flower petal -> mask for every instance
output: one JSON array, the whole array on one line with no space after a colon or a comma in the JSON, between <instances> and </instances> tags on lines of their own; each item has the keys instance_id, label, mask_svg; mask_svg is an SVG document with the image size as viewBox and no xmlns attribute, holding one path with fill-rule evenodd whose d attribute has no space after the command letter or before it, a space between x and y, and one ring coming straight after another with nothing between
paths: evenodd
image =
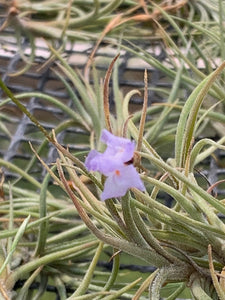
<instances>
[{"instance_id":1,"label":"flower petal","mask_svg":"<svg viewBox=\"0 0 225 300\"><path fill-rule=\"evenodd\" d=\"M134 187L142 191L146 190L145 189L143 182L142 182L138 173L134 167L133 165L125 165L119 169L112 172L106 180L104 187L104 189L101 195L101 200L104 200L115 197L120 197L125 195L128 189Z\"/></svg>"},{"instance_id":2,"label":"flower petal","mask_svg":"<svg viewBox=\"0 0 225 300\"><path fill-rule=\"evenodd\" d=\"M85 165L89 171L98 171L107 177L103 191L100 199L104 200L115 197L120 197L125 195L128 189L134 187L144 192L145 188L143 182L142 182L138 173L132 164L124 164L132 159L134 153L135 147L135 143L128 139L115 136L108 131L103 129L101 140L106 143L107 147L104 153L100 153L95 150L91 150L85 161Z\"/></svg>"},{"instance_id":3,"label":"flower petal","mask_svg":"<svg viewBox=\"0 0 225 300\"><path fill-rule=\"evenodd\" d=\"M135 148L135 143L125 138L115 136L108 131L107 130L103 130L102 132L101 139L107 146L107 148L105 152L104 153L105 155L115 157L116 160L119 160L124 163L125 162L130 161L133 156Z\"/></svg>"},{"instance_id":4,"label":"flower petal","mask_svg":"<svg viewBox=\"0 0 225 300\"><path fill-rule=\"evenodd\" d=\"M99 169L99 161L101 161L101 153L100 153L95 150L91 150L86 158L85 163L86 168L90 171L92 170L93 171L98 171Z\"/></svg>"},{"instance_id":5,"label":"flower petal","mask_svg":"<svg viewBox=\"0 0 225 300\"><path fill-rule=\"evenodd\" d=\"M85 161L85 165L88 170L91 171L97 171L105 175L106 176L110 175L111 173L122 166L123 164L124 163L117 159L115 159L115 156L109 156L104 153L100 153L95 150L92 150L88 155Z\"/></svg>"},{"instance_id":6,"label":"flower petal","mask_svg":"<svg viewBox=\"0 0 225 300\"><path fill-rule=\"evenodd\" d=\"M127 139L115 136L106 130L103 130L101 140L107 144L107 147L104 153L100 153L95 150L91 150L85 161L85 166L90 170L94 171L98 171L107 176L112 172L117 169L123 167L124 163L132 159L134 153L135 147L135 143Z\"/></svg>"}]
</instances>

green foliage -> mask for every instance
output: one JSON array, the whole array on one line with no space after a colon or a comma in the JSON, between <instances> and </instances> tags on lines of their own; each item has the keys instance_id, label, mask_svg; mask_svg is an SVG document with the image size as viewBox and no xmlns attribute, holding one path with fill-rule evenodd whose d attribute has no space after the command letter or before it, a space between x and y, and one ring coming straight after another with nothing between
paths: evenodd
<instances>
[{"instance_id":1,"label":"green foliage","mask_svg":"<svg viewBox=\"0 0 225 300\"><path fill-rule=\"evenodd\" d=\"M30 184L34 190L39 189L39 193L19 187L16 182L2 184L6 199L0 203L1 214L8 222L8 227L2 223L0 237L1 241L0 256L1 265L0 276L1 291L8 297L19 299L30 299L31 295L29 289L33 282L40 281L40 287L34 299L42 297L48 280L55 285L62 299L66 299L68 286L76 292L69 294L70 299L134 299L148 299L156 300L163 296L170 300L186 293L194 299L224 299L223 267L225 263L224 248L225 225L219 215L225 215L224 199L220 200L197 181L195 169L217 149L224 150L224 96L223 83L225 62L223 46L224 32L222 24L223 14L223 1L214 6L210 1L190 1L181 12L187 7L189 12L188 18L169 15L166 9L152 3L145 6L151 13L156 9L162 19L156 23L159 38L164 42L169 64L165 65L132 41L109 40L172 78L173 86L170 91L163 89L159 91L169 96L166 104L146 107L148 83L146 72L143 109L131 115L129 111L131 98L141 91L133 90L123 96L119 91L118 73L120 60L117 56L108 68L103 85L98 81L98 71L94 65L88 71L93 74L94 84L90 84L89 77L74 70L61 54L62 50L49 45L59 69L56 73L65 86L77 110L72 112L56 98L35 92L13 95L0 79L0 85L8 97L0 105L12 101L25 113L44 135L45 139L38 150L31 145L34 156L25 169L0 159L0 165L11 169ZM98 200L105 180L97 173L88 172L84 165L85 152L71 153L56 141L56 134L71 126L79 126L88 136L88 145L90 149L104 150L100 140L101 130L106 127L115 134L135 139L137 145L135 161L146 187L144 194L133 188L122 199L110 199L103 202ZM40 10L36 15L36 20L27 24L26 32L32 40L36 35L48 33L48 37L57 38L63 36L72 38L78 28L83 40L89 38L88 28L95 34L96 28L92 25L88 25L90 21L105 28L114 17L114 9L136 6L132 1L94 2L95 6L91 11L84 3L78 3L81 7L74 9L72 0L70 6L45 1L45 9L36 2L32 3L32 10ZM54 132L48 132L19 100L28 97L41 97L46 103L50 102L67 114L68 120L57 127ZM125 271L120 270L120 257L125 254L141 264L156 267L156 272L127 280ZM54 166L47 166L41 157L48 142L54 144L58 151L59 157ZM49 172L41 183L31 176L28 172L38 159ZM107 252L112 255L113 263L112 272L102 272L97 266L99 261ZM108 85L112 74L116 115L110 112L108 102ZM48 27L37 33L32 26L40 21L42 15L47 19ZM17 15L21 23L31 7L18 2L21 14ZM53 21L59 8L67 18L66 26L61 28L62 21ZM14 296L13 289L16 282L25 279L23 287ZM173 199L172 207L167 207L161 199L165 194ZM210 127L220 138L216 140L207 135L205 129ZM5 115L1 114L1 128L9 135L4 123ZM49 182L51 177L55 184L55 192L49 190ZM131 21L123 11L121 24ZM181 92L185 88L190 96L185 100ZM173 29L169 34L165 27L165 22ZM165 153L164 147L169 143L171 148ZM203 66L199 68L199 58L203 61ZM119 282L120 276L126 278L124 282ZM79 100L74 90L79 92ZM212 188L219 183L213 183ZM220 59L219 65L216 58Z\"/></svg>"}]
</instances>

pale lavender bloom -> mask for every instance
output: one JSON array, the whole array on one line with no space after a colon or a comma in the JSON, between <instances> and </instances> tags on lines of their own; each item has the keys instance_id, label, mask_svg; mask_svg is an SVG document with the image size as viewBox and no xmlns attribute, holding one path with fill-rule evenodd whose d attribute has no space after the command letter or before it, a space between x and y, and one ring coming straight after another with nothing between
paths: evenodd
<instances>
[{"instance_id":1,"label":"pale lavender bloom","mask_svg":"<svg viewBox=\"0 0 225 300\"><path fill-rule=\"evenodd\" d=\"M101 200L104 200L115 197L120 197L125 195L128 189L135 187L136 188L142 191L146 190L145 189L143 182L142 182L138 173L133 165L125 165L119 169L114 170L107 178L104 187L104 189L101 195Z\"/></svg>"},{"instance_id":2,"label":"pale lavender bloom","mask_svg":"<svg viewBox=\"0 0 225 300\"><path fill-rule=\"evenodd\" d=\"M129 188L135 187L136 188L143 191L145 189L143 184L138 173L132 164L125 164L133 158L135 147L135 143L128 139L115 136L106 130L103 130L102 134L101 139L107 146L107 147L104 153L100 153L95 150L90 151L90 152L86 159L85 164L89 171L97 171L103 174L107 177L101 199L105 200L109 198L116 197L124 196Z\"/></svg>"},{"instance_id":3,"label":"pale lavender bloom","mask_svg":"<svg viewBox=\"0 0 225 300\"><path fill-rule=\"evenodd\" d=\"M111 156L115 159L113 160L118 160L122 163L124 163L130 161L133 157L135 148L135 144L134 141L131 141L128 139L116 136L115 136L106 130L104 129L101 136L101 141L105 143L107 145L107 149L104 153L107 157Z\"/></svg>"},{"instance_id":4,"label":"pale lavender bloom","mask_svg":"<svg viewBox=\"0 0 225 300\"><path fill-rule=\"evenodd\" d=\"M86 159L85 164L88 170L97 171L107 176L112 172L117 169L121 167L126 162L130 161L133 156L135 148L135 143L128 139L115 136L106 130L102 130L101 141L105 143L107 147L104 153L100 153L95 150L90 151L90 152Z\"/></svg>"}]
</instances>

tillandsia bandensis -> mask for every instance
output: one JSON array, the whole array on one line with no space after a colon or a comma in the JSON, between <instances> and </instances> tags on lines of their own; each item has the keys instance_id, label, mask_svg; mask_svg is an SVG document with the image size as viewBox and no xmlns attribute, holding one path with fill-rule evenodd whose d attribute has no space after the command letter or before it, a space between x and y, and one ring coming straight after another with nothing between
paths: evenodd
<instances>
[{"instance_id":1,"label":"tillandsia bandensis","mask_svg":"<svg viewBox=\"0 0 225 300\"><path fill-rule=\"evenodd\" d=\"M205 97L225 67L224 61L218 68L197 85L182 108L177 125L174 148L175 157L165 161L151 145L145 135L145 122L147 111L147 90L148 86L147 73L145 73L145 82L144 103L139 122L135 122L133 117L128 112L129 100L136 91L131 92L123 99L122 103L115 99L116 110L118 114L116 117L110 113L107 101L108 97L90 99L86 97L84 102L87 108L85 112L87 119L86 123L81 123L90 136L89 150L79 159L58 143L55 134L50 135L28 111L20 103L20 108L42 131L49 141L55 145L58 150L59 156L56 163L58 173L54 173L36 153L40 160L54 180L68 195L84 223L97 238L104 244L112 246L115 250L114 261L123 251L131 257L136 257L144 261L147 266L153 266L157 269L152 273L138 286L133 294L133 299L139 299L148 289L149 293L148 298L152 300L159 299L164 286L173 283L177 284L174 292L169 295L168 299L176 299L184 288L189 287L193 299L225 299L224 278L224 273L223 269L225 264L224 245L225 224L219 216L225 216L225 210L224 199L220 200L197 182L195 174L195 169L198 164L217 149L225 150L223 137L217 142L205 137L194 142L200 109ZM79 87L79 91L84 98L85 87L81 88L81 84L73 70L61 59L62 67ZM83 284L81 289L77 288L71 299L86 294L90 285L90 277L84 276ZM173 201L170 207L164 204L162 195L168 195ZM12 286L16 276L12 273L6 281L6 286ZM101 295L102 299L118 299L119 295ZM18 105L17 99L4 89L5 93ZM134 154L138 157L139 164L133 164ZM138 172L139 167L143 167L144 172ZM106 90L108 79L104 86ZM81 109L79 114L85 113ZM88 101L93 101L92 106Z\"/></svg>"},{"instance_id":2,"label":"tillandsia bandensis","mask_svg":"<svg viewBox=\"0 0 225 300\"><path fill-rule=\"evenodd\" d=\"M144 174L139 175L135 172L133 176L125 177L125 182L130 181L129 185L125 185L124 191L117 190L116 183L113 176L118 164L123 168L134 165L128 163L133 155L134 144L127 139L116 137L107 131L103 129L101 140L108 146L102 154L93 149L87 157L85 163L88 170L99 171L107 176L104 188L100 177L82 169L81 173L90 178L97 190L91 193L87 186L82 182L72 166L65 153L60 152L61 160L57 164L60 179L64 187L87 226L99 239L121 251L143 259L149 264L159 268L156 272L150 275L136 294L137 295L149 285L149 296L151 300L160 299L160 291L165 283L174 282L182 282L189 287L194 299L215 299L224 297L224 290L218 274L222 271L225 262L225 258L223 254L225 226L222 220L218 216L218 212L225 214L225 208L224 204L206 191L196 182L193 171L200 149L199 142L193 146L194 129L197 121L197 115L206 94L215 80L224 68L225 62L217 70L200 83L190 96L185 104L178 124L175 149L175 164L166 163L143 137L143 125L145 121L142 117L138 128L130 118L124 105L124 117L128 118L127 125L129 133L140 146L139 139L143 140L138 152L142 160L149 161L162 175L160 179L149 176L149 170ZM159 191L163 191L174 199L174 204L170 209L158 201ZM201 142L215 147L223 149L222 142L216 143L204 138ZM63 171L63 165L70 165L66 169L73 184L73 188L69 186ZM99 222L99 227L94 226L91 216ZM146 189L145 191L140 179L145 183ZM97 139L96 144L103 148ZM120 150L122 140L123 151ZM135 184L131 181L135 177ZM99 202L99 198L106 202ZM110 185L106 184L109 178ZM128 157L123 157L124 153ZM106 120L110 119L107 115Z\"/></svg>"},{"instance_id":3,"label":"tillandsia bandensis","mask_svg":"<svg viewBox=\"0 0 225 300\"><path fill-rule=\"evenodd\" d=\"M225 208L224 203L203 189L197 182L194 175L194 167L202 149L203 145L212 145L207 149L213 151L217 148L225 149L222 145L224 139L217 143L208 139L203 139L194 144L193 140L198 113L205 96L216 79L225 67L225 62L220 67L199 84L187 100L183 108L178 124L175 149L176 159L171 163L166 163L144 138L142 129L145 121L142 117L138 128L133 122L132 118L127 120L128 132L138 142L141 138L142 143L137 154L144 160L148 161L162 174L159 179L150 176L149 170L144 174L139 175L133 165L132 161L135 144L127 138L115 136L104 128L100 140L108 146L103 154L95 150L91 150L85 161L85 168L74 170L71 161L65 151L59 153L61 160L57 162L57 166L60 180L88 228L101 240L119 250L143 259L149 264L158 268L143 284L136 294L135 298L149 285L149 299L160 299L160 291L164 285L171 282L184 283L176 291L171 299L180 293L182 287L188 286L194 299L224 299L225 291L221 280L225 258L223 253L225 226L222 220L218 217L218 213L225 215ZM170 209L158 201L160 191L170 195L174 201L174 205ZM90 192L89 188L80 180L79 171L90 179L96 188L95 192ZM64 167L73 183L73 188L69 185L64 174ZM97 171L105 175L107 179L94 175L90 171ZM123 174L123 169L131 167L133 171ZM99 228L93 224L92 217L99 222ZM95 144L102 148L97 139ZM128 116L124 106L124 116ZM121 174L121 181L117 180ZM106 202L99 202L100 198ZM146 184L145 190L142 181ZM111 119L106 116L106 120Z\"/></svg>"}]
</instances>

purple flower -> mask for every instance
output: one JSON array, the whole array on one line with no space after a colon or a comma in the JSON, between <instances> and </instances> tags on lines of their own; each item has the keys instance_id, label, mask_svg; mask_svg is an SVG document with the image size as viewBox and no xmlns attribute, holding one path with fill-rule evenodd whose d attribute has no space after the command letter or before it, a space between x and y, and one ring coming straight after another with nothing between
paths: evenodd
<instances>
[{"instance_id":1,"label":"purple flower","mask_svg":"<svg viewBox=\"0 0 225 300\"><path fill-rule=\"evenodd\" d=\"M128 189L134 187L140 190L144 191L145 189L143 182L142 182L138 173L133 165L125 165L119 169L114 170L107 178L105 182L104 189L101 195L101 200L104 200L115 197L120 197L125 195Z\"/></svg>"},{"instance_id":2,"label":"purple flower","mask_svg":"<svg viewBox=\"0 0 225 300\"><path fill-rule=\"evenodd\" d=\"M114 158L114 159L124 163L132 159L132 158L134 154L135 147L135 143L125 138L115 136L106 130L103 130L102 133L101 137L101 141L105 143L107 146L107 148L103 155L115 157Z\"/></svg>"},{"instance_id":3,"label":"purple flower","mask_svg":"<svg viewBox=\"0 0 225 300\"><path fill-rule=\"evenodd\" d=\"M135 168L132 164L125 164L133 158L135 147L135 143L128 139L115 136L106 130L103 130L102 134L101 139L107 146L107 147L104 153L100 153L95 150L90 151L90 152L86 159L85 164L89 171L97 171L103 174L107 177L101 199L105 200L109 198L116 197L124 196L129 188L135 187L140 190L144 191L145 188L142 182L138 173Z\"/></svg>"}]
</instances>

